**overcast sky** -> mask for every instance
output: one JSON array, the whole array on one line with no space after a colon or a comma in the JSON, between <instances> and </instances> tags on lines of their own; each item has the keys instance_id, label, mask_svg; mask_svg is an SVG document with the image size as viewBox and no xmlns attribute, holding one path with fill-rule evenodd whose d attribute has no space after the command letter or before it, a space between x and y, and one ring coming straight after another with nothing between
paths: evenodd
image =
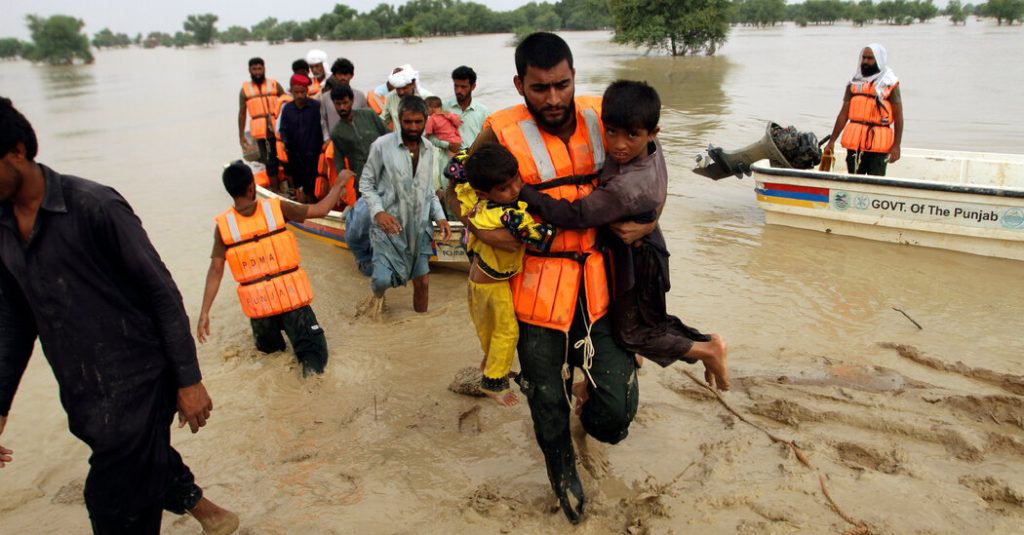
<instances>
[{"instance_id":1,"label":"overcast sky","mask_svg":"<svg viewBox=\"0 0 1024 535\"><path fill-rule=\"evenodd\" d=\"M341 2L333 0L123 0L0 0L0 37L15 37L28 41L29 33L25 24L25 14L45 15L64 14L82 19L86 24L85 31L90 37L106 26L116 33L136 34L157 31L172 33L182 30L182 24L188 15L212 12L219 17L217 27L222 30L234 25L249 27L268 17L275 17L279 20L304 21L332 10L335 4L343 3L362 13L383 2L395 5L405 4L405 0L397 1L369 0L352 0ZM526 4L530 0L473 0L497 11L505 11Z\"/></svg>"}]
</instances>

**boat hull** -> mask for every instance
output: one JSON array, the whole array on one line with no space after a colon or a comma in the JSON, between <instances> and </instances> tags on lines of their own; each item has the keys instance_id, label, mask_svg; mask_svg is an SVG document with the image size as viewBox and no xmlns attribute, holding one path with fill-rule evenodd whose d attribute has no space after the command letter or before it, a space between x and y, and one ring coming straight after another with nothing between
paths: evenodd
<instances>
[{"instance_id":1,"label":"boat hull","mask_svg":"<svg viewBox=\"0 0 1024 535\"><path fill-rule=\"evenodd\" d=\"M929 247L1024 261L1024 156L909 150L903 155L908 164L900 168L899 162L890 168L902 174L918 171L920 178L855 176L837 173L775 168L756 163L752 168L758 204L765 210L766 223L876 240Z\"/></svg>"}]
</instances>

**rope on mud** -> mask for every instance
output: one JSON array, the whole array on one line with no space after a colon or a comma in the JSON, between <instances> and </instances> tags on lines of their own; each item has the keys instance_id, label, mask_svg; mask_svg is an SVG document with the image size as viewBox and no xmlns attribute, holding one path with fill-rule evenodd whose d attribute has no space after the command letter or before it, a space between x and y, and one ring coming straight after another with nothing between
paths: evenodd
<instances>
[{"instance_id":1,"label":"rope on mud","mask_svg":"<svg viewBox=\"0 0 1024 535\"><path fill-rule=\"evenodd\" d=\"M725 409L740 420L765 434L775 443L780 443L789 447L800 463L810 469L818 472L820 486L827 501L832 509L845 521L854 527L846 531L842 535L870 535L872 532L866 522L851 517L838 505L827 490L825 474L812 465L803 453L793 441L779 437L764 427L748 419L731 406L717 390L699 379L688 370L682 370L693 382L711 393Z\"/></svg>"},{"instance_id":2,"label":"rope on mud","mask_svg":"<svg viewBox=\"0 0 1024 535\"><path fill-rule=\"evenodd\" d=\"M903 310L895 307L890 307L895 311L899 312L915 325L919 330L923 330L923 327Z\"/></svg>"}]
</instances>

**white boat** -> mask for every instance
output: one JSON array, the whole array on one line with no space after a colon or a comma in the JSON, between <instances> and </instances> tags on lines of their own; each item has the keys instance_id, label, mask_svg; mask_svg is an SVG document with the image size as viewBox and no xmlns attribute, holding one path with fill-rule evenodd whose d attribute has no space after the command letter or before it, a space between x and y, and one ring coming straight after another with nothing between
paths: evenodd
<instances>
[{"instance_id":1,"label":"white boat","mask_svg":"<svg viewBox=\"0 0 1024 535\"><path fill-rule=\"evenodd\" d=\"M889 166L885 177L773 167L763 160L750 166L756 185L757 201L764 210L767 223L876 240L952 250L980 255L1024 261L1024 155L913 149L904 149L899 160ZM840 150L836 157L835 169L846 169Z\"/></svg>"},{"instance_id":2,"label":"white boat","mask_svg":"<svg viewBox=\"0 0 1024 535\"><path fill-rule=\"evenodd\" d=\"M348 249L345 239L345 220L342 212L332 210L324 218L311 218L301 222L288 221L288 225L298 233L342 248ZM468 270L469 263L463 243L463 239L466 229L460 221L450 221L452 233L451 239L446 242L442 241L441 230L435 227L434 232L434 254L431 258L431 262L447 267L463 270ZM278 198L285 202L295 203L295 201L275 193L264 187L257 185L257 196L264 198Z\"/></svg>"}]
</instances>

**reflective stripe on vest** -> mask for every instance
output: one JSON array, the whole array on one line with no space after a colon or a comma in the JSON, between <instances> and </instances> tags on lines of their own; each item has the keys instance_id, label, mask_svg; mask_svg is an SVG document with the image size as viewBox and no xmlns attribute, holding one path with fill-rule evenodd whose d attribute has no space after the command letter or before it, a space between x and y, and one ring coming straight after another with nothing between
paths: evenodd
<instances>
[{"instance_id":1,"label":"reflective stripe on vest","mask_svg":"<svg viewBox=\"0 0 1024 535\"><path fill-rule=\"evenodd\" d=\"M605 160L603 128L599 120L601 99L597 97L577 97L575 101L577 116L577 127L567 143L539 128L535 120L523 104L493 113L485 122L485 128L491 128L500 143L512 152L517 159L524 182L536 185L552 198L573 201L588 195L594 190L594 180L582 178L595 176L602 168ZM560 231L552 243L551 252L542 256L528 252L524 257L522 271L510 280L517 317L526 323L567 332L575 315L582 308L577 304L582 284L587 297L587 322L591 324L608 312L609 298L604 256L596 248L597 229Z\"/></svg>"},{"instance_id":2,"label":"reflective stripe on vest","mask_svg":"<svg viewBox=\"0 0 1024 535\"><path fill-rule=\"evenodd\" d=\"M239 283L238 294L243 311L249 318L260 318L292 311L308 304L313 297L307 276L300 266L300 259L294 235L287 230L279 199L266 199L258 201L256 212L249 216L243 216L232 208L219 215L216 219L220 236L227 248L226 259L235 280Z\"/></svg>"},{"instance_id":3,"label":"reflective stripe on vest","mask_svg":"<svg viewBox=\"0 0 1024 535\"><path fill-rule=\"evenodd\" d=\"M844 129L841 139L841 145L849 150L888 154L894 142L894 133L891 127L892 119L892 105L889 97L896 86L889 87L879 96L872 83L850 84L851 96L848 115L849 122Z\"/></svg>"}]
</instances>

